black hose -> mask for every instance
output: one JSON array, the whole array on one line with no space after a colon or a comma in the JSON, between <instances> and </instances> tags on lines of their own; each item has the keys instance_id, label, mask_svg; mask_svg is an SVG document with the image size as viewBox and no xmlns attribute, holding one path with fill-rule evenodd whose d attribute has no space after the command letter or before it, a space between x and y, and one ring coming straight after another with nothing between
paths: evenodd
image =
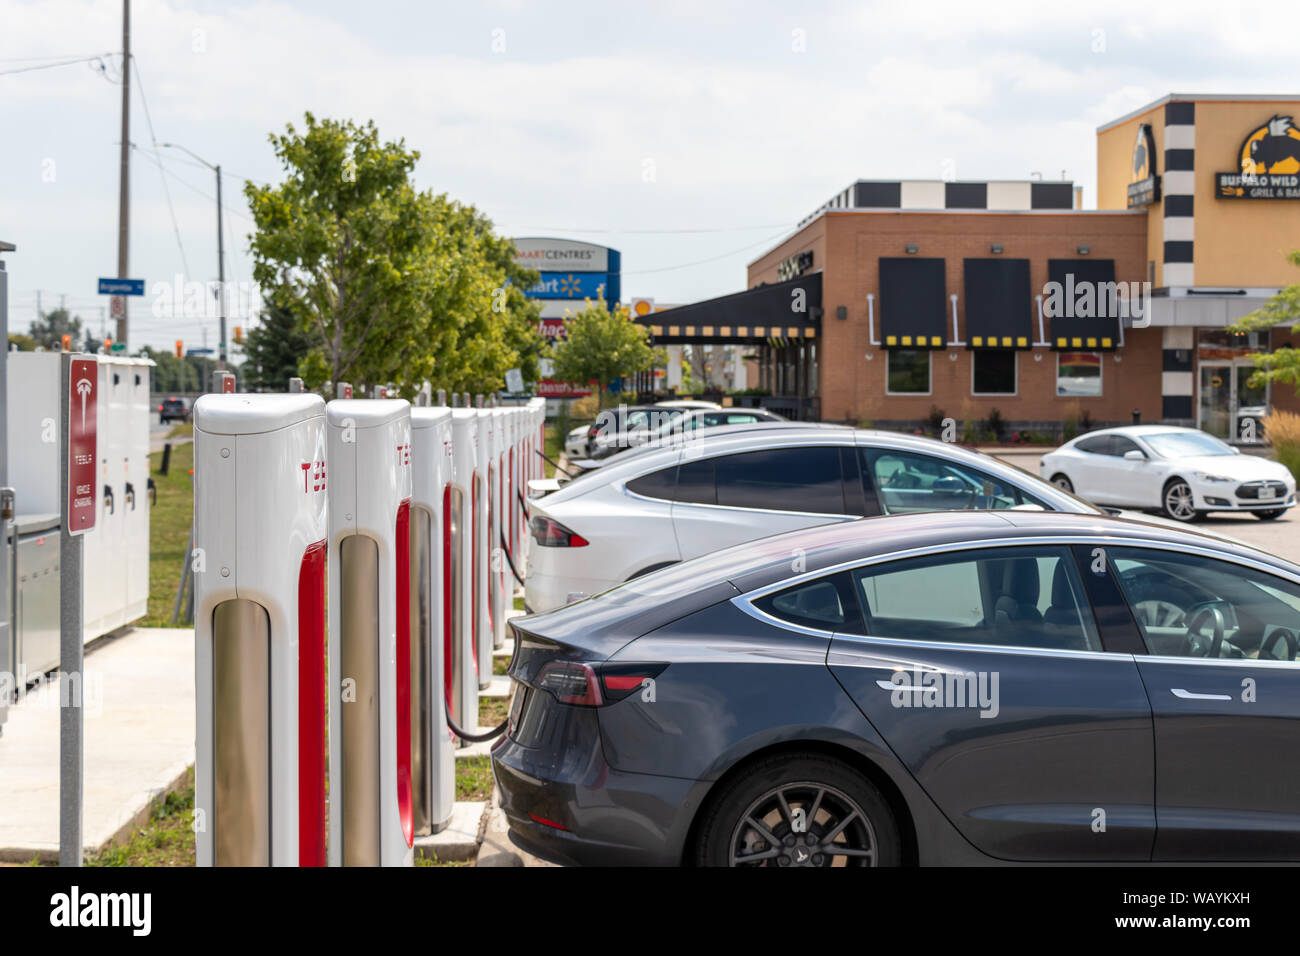
<instances>
[{"instance_id":1,"label":"black hose","mask_svg":"<svg viewBox=\"0 0 1300 956\"><path fill-rule=\"evenodd\" d=\"M510 550L503 531L500 531L500 539L501 547L513 576L520 586L524 586L525 582L516 569L511 558Z\"/></svg>"},{"instance_id":2,"label":"black hose","mask_svg":"<svg viewBox=\"0 0 1300 956\"><path fill-rule=\"evenodd\" d=\"M493 729L481 734L469 734L462 730L453 719L448 701L444 697L444 706L447 723L453 734L462 740L471 743L483 742L494 739L504 733L508 727L508 719Z\"/></svg>"},{"instance_id":3,"label":"black hose","mask_svg":"<svg viewBox=\"0 0 1300 956\"><path fill-rule=\"evenodd\" d=\"M544 459L549 464L558 471L562 472L572 479L573 478L577 477L575 474L561 467L554 461L539 450L535 452Z\"/></svg>"}]
</instances>

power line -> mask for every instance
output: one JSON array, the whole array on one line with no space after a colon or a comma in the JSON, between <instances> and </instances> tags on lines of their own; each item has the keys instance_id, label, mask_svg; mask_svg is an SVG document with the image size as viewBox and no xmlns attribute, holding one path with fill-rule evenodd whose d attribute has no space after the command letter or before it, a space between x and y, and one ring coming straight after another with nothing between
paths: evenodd
<instances>
[{"instance_id":1,"label":"power line","mask_svg":"<svg viewBox=\"0 0 1300 956\"><path fill-rule=\"evenodd\" d=\"M622 270L620 275L643 275L677 270L714 262L740 253L756 247L774 242L789 232L791 228L787 227L781 231L772 236L716 256L672 266L649 269L633 270Z\"/></svg>"},{"instance_id":2,"label":"power line","mask_svg":"<svg viewBox=\"0 0 1300 956\"><path fill-rule=\"evenodd\" d=\"M183 266L184 274L189 275L190 271L172 201L164 172L161 165L161 160L158 156L157 138L152 123L151 115L143 87L141 76L138 66L138 59L132 57L131 66L135 72L137 87L141 100L155 156L158 160L160 176Z\"/></svg>"},{"instance_id":3,"label":"power line","mask_svg":"<svg viewBox=\"0 0 1300 956\"><path fill-rule=\"evenodd\" d=\"M0 71L0 76L18 74L42 70L80 63L99 60L112 54L97 54L95 55L63 60L56 62L35 65Z\"/></svg>"}]
</instances>

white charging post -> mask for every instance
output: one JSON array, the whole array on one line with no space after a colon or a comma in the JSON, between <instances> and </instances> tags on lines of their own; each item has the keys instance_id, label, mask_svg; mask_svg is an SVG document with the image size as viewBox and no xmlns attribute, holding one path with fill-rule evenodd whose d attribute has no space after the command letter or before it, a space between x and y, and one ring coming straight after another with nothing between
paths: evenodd
<instances>
[{"instance_id":1,"label":"white charging post","mask_svg":"<svg viewBox=\"0 0 1300 956\"><path fill-rule=\"evenodd\" d=\"M479 472L478 413L470 408L452 408L453 470L450 533L450 561L453 595L450 636L451 646L451 693L448 697L452 718L464 731L472 733L478 725L478 672L476 656L475 619L476 568L482 544L475 535L476 491Z\"/></svg>"},{"instance_id":2,"label":"white charging post","mask_svg":"<svg viewBox=\"0 0 1300 956\"><path fill-rule=\"evenodd\" d=\"M199 866L325 865L325 628L326 486L324 401L306 392L292 395L210 394L194 403L194 550L191 555L195 587L196 756L195 781L197 860Z\"/></svg>"},{"instance_id":3,"label":"white charging post","mask_svg":"<svg viewBox=\"0 0 1300 956\"><path fill-rule=\"evenodd\" d=\"M330 463L329 500L329 654L331 795L329 865L394 866L413 863L413 830L411 773L410 562L411 442L409 405L404 399L338 400L327 404L327 458Z\"/></svg>"},{"instance_id":4,"label":"white charging post","mask_svg":"<svg viewBox=\"0 0 1300 956\"><path fill-rule=\"evenodd\" d=\"M449 564L452 474L454 465L451 410L447 408L420 407L411 409L411 644L412 680L411 720L413 808L414 832L419 835L439 832L449 823L454 804L454 751L445 709L450 671L451 571Z\"/></svg>"}]
</instances>

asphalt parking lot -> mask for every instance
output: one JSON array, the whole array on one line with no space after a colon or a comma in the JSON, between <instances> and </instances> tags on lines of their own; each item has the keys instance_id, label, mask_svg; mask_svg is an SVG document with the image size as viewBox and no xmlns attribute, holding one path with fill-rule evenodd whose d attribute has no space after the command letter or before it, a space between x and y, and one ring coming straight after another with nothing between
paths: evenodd
<instances>
[{"instance_id":1,"label":"asphalt parking lot","mask_svg":"<svg viewBox=\"0 0 1300 956\"><path fill-rule=\"evenodd\" d=\"M1234 537L1249 545L1275 554L1295 563L1300 563L1300 534L1297 529L1300 515L1293 509L1275 521L1262 521L1249 515L1212 514L1190 527ZM1023 452L1018 450L990 449L986 452L1037 477L1040 459L1045 452Z\"/></svg>"}]
</instances>

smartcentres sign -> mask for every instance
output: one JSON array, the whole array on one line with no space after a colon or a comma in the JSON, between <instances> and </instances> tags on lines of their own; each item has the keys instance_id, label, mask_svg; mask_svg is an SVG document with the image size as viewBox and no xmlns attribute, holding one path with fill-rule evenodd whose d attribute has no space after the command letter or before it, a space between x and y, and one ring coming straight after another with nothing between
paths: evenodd
<instances>
[{"instance_id":1,"label":"smartcentres sign","mask_svg":"<svg viewBox=\"0 0 1300 956\"><path fill-rule=\"evenodd\" d=\"M579 304L585 299L603 298L612 309L621 299L621 255L618 250L579 241L553 238L524 237L514 239L516 264L540 272L541 280L525 292L530 298L550 300L570 300Z\"/></svg>"}]
</instances>

